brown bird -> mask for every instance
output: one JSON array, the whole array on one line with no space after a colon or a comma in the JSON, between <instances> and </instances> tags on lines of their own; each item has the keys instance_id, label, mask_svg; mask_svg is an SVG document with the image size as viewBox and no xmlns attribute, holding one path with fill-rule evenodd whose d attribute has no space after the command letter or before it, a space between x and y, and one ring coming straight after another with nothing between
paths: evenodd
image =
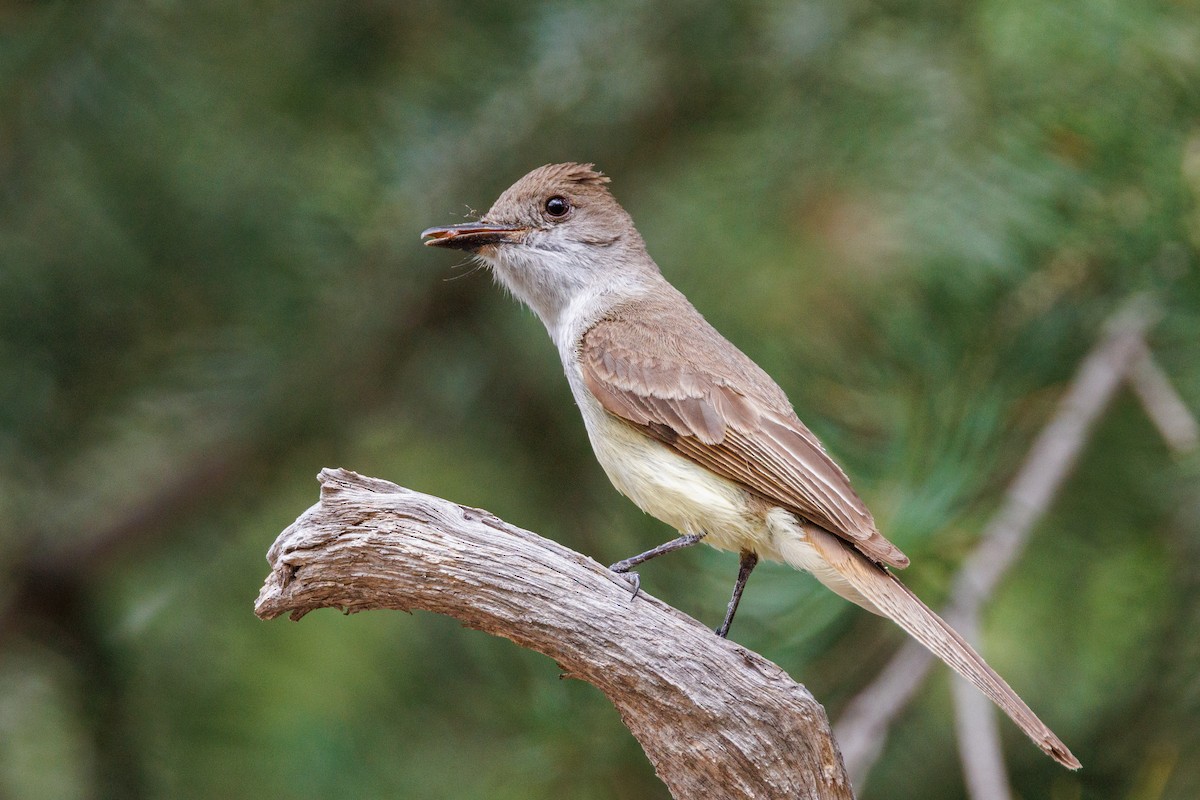
<instances>
[{"instance_id":1,"label":"brown bird","mask_svg":"<svg viewBox=\"0 0 1200 800\"><path fill-rule=\"evenodd\" d=\"M715 547L740 553L740 570L719 636L726 636L748 577L761 557L808 571L839 595L876 614L890 618L989 697L1047 754L1072 770L1079 761L974 649L895 577L889 568L905 568L910 560L878 531L870 512L813 433L798 418L782 390L762 369L716 331L660 273L629 215L610 194L605 177L588 164L565 163L536 168L507 189L480 221L427 229L425 244L471 252L491 267L497 280L539 316L557 347L597 458L615 487L645 511L680 531L680 537L610 567L623 574L650 558L703 541Z\"/></svg>"}]
</instances>

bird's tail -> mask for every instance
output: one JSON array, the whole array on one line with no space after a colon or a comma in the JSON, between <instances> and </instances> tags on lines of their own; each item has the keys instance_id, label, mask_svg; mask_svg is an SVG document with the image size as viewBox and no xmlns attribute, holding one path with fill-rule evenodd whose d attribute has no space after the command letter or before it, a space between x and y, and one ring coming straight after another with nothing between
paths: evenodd
<instances>
[{"instance_id":1,"label":"bird's tail","mask_svg":"<svg viewBox=\"0 0 1200 800\"><path fill-rule=\"evenodd\" d=\"M873 563L828 532L806 525L804 531L808 540L818 552L828 569L812 570L820 579L840 594L874 612L888 617L981 691L1001 709L1046 753L1061 764L1072 769L1079 769L1080 763L1065 745L962 637L887 570Z\"/></svg>"}]
</instances>

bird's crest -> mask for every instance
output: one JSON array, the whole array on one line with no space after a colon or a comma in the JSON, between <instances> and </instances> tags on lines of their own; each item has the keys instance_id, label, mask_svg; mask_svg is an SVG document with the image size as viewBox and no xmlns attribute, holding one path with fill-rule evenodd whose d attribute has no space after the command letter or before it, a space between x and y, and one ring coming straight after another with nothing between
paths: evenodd
<instances>
[{"instance_id":1,"label":"bird's crest","mask_svg":"<svg viewBox=\"0 0 1200 800\"><path fill-rule=\"evenodd\" d=\"M549 181L565 181L585 185L601 186L610 182L610 178L594 168L594 164L588 163L584 164L572 162L557 164L547 164L536 171L542 173L537 177Z\"/></svg>"}]
</instances>

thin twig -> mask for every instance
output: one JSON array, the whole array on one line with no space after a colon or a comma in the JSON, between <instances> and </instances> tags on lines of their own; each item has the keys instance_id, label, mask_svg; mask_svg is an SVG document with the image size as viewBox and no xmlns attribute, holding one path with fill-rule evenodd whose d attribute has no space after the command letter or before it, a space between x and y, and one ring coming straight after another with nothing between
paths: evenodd
<instances>
[{"instance_id":1,"label":"thin twig","mask_svg":"<svg viewBox=\"0 0 1200 800\"><path fill-rule=\"evenodd\" d=\"M969 797L973 800L1008 800L1012 797L1003 757L998 720L991 702L966 681L954 680L951 684L954 702L958 747ZM958 630L963 637L972 642L979 640L978 620L960 620Z\"/></svg>"},{"instance_id":2,"label":"thin twig","mask_svg":"<svg viewBox=\"0 0 1200 800\"><path fill-rule=\"evenodd\" d=\"M1147 415L1171 450L1180 455L1190 453L1200 445L1200 424L1181 398L1168 377L1153 357L1146 343L1142 340L1138 355L1131 365L1127 377L1130 387L1140 402Z\"/></svg>"}]
</instances>

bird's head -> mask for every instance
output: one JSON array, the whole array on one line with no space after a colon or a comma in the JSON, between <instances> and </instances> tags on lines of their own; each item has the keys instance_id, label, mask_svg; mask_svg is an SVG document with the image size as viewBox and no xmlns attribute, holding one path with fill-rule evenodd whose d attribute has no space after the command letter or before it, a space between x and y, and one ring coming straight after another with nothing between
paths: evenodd
<instances>
[{"instance_id":1,"label":"bird's head","mask_svg":"<svg viewBox=\"0 0 1200 800\"><path fill-rule=\"evenodd\" d=\"M629 215L607 189L608 178L588 164L566 163L542 166L525 175L501 195L479 221L426 229L422 234L426 245L462 250L477 256L493 269L497 280L536 312L549 326L568 304L586 294L617 291L637 285L647 272L657 272Z\"/></svg>"}]
</instances>

